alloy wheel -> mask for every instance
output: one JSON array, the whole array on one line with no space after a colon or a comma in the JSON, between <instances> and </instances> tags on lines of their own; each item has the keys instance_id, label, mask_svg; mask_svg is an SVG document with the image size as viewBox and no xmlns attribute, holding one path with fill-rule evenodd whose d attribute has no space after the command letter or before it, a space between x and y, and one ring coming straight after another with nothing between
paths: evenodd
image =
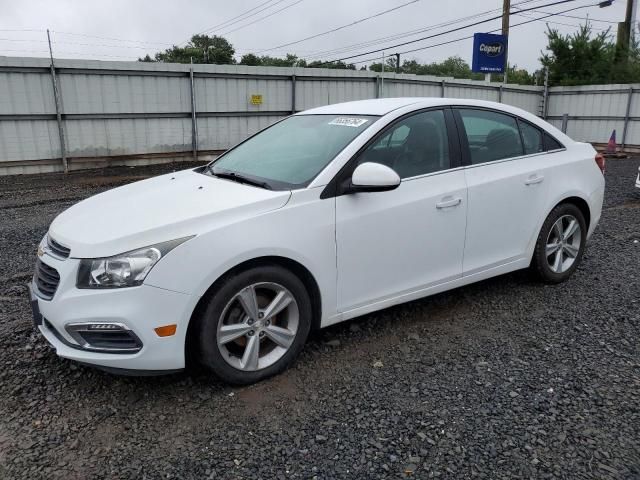
<instances>
[{"instance_id":1,"label":"alloy wheel","mask_svg":"<svg viewBox=\"0 0 640 480\"><path fill-rule=\"evenodd\" d=\"M575 216L571 215L563 215L554 223L548 235L546 245L545 254L549 268L555 273L563 273L570 269L579 253L582 239L582 233L580 224Z\"/></svg>"},{"instance_id":2,"label":"alloy wheel","mask_svg":"<svg viewBox=\"0 0 640 480\"><path fill-rule=\"evenodd\" d=\"M217 332L217 346L226 362L234 368L244 371L256 371L269 367L285 355L295 340L299 324L299 310L297 302L289 290L277 283L263 282L249 285L235 294L225 307L218 321Z\"/></svg>"}]
</instances>

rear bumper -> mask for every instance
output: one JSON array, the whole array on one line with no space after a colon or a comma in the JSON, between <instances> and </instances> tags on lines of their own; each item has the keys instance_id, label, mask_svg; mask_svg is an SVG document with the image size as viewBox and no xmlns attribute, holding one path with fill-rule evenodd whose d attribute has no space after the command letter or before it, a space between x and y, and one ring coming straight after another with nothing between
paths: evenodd
<instances>
[{"instance_id":1,"label":"rear bumper","mask_svg":"<svg viewBox=\"0 0 640 480\"><path fill-rule=\"evenodd\" d=\"M591 214L590 223L587 235L587 238L590 238L597 226L600 220L601 216L604 197L604 183L603 186L599 188L592 192L588 199L590 214Z\"/></svg>"}]
</instances>

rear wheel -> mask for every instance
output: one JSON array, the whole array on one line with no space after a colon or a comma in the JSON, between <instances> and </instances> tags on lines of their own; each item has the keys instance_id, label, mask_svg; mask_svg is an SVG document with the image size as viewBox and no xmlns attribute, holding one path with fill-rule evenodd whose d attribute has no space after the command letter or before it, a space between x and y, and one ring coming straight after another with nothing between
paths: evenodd
<instances>
[{"instance_id":1,"label":"rear wheel","mask_svg":"<svg viewBox=\"0 0 640 480\"><path fill-rule=\"evenodd\" d=\"M303 347L310 329L312 310L309 295L300 279L288 270L278 266L258 267L235 274L226 279L212 295L200 319L200 359L203 364L225 381L236 384L249 384L276 374L287 368Z\"/></svg>"},{"instance_id":2,"label":"rear wheel","mask_svg":"<svg viewBox=\"0 0 640 480\"><path fill-rule=\"evenodd\" d=\"M548 216L541 230L537 241L532 264L533 269L543 281L550 283L558 283L567 280L577 268L581 260L585 247L587 230L584 216L579 208L573 204L568 203L557 206Z\"/></svg>"}]
</instances>

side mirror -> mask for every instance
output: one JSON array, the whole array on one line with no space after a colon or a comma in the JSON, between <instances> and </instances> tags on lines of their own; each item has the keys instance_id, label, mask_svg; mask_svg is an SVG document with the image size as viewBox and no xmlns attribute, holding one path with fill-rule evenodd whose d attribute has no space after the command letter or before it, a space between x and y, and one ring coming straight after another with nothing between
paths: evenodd
<instances>
[{"instance_id":1,"label":"side mirror","mask_svg":"<svg viewBox=\"0 0 640 480\"><path fill-rule=\"evenodd\" d=\"M365 162L356 167L352 175L351 184L348 190L351 192L377 192L393 190L397 188L400 184L401 180L398 174L392 169L382 164L370 162Z\"/></svg>"}]
</instances>

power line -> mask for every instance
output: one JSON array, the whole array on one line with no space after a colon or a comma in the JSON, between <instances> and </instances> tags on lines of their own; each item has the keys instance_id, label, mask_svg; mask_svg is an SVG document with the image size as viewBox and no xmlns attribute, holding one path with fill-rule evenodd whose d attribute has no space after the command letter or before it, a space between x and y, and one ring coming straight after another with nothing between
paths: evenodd
<instances>
[{"instance_id":1,"label":"power line","mask_svg":"<svg viewBox=\"0 0 640 480\"><path fill-rule=\"evenodd\" d=\"M308 40L320 37L355 25L366 21L392 12L418 2L419 0L411 0L411 1L375 14L359 19L347 24L298 40L273 47L261 50L255 53L261 53L293 45L304 42Z\"/></svg>"},{"instance_id":2,"label":"power line","mask_svg":"<svg viewBox=\"0 0 640 480\"><path fill-rule=\"evenodd\" d=\"M500 9L493 9L487 11L478 13L457 19L452 20L422 28L399 33L384 37L380 37L363 42L349 45L348 46L335 49L315 52L310 56L318 57L355 50L359 48L366 47L382 43L386 41L409 37L421 33L434 30L438 28L449 26L470 19L480 17L497 11Z\"/></svg>"},{"instance_id":3,"label":"power line","mask_svg":"<svg viewBox=\"0 0 640 480\"><path fill-rule=\"evenodd\" d=\"M475 35L467 35L469 36L462 37L439 43L413 49L401 52L397 52L403 55L437 47L462 41L473 38ZM548 14L544 16L511 25L512 28L527 24L557 15L559 13L564 13L578 9L598 6L598 4L591 4L572 8L560 12ZM350 63L357 64L370 62L372 61L382 59L382 55L377 57ZM492 33L501 31L501 27L487 32L485 33ZM335 61L325 63L327 64Z\"/></svg>"},{"instance_id":4,"label":"power line","mask_svg":"<svg viewBox=\"0 0 640 480\"><path fill-rule=\"evenodd\" d=\"M587 20L597 22L613 24L617 25L620 22L607 20L602 19L598 19L585 17L570 15L558 14L554 14L561 17L576 19L585 20ZM549 14L551 12L547 12L539 10L532 10L532 12L545 14ZM518 14L518 12L513 12L514 14Z\"/></svg>"},{"instance_id":5,"label":"power line","mask_svg":"<svg viewBox=\"0 0 640 480\"><path fill-rule=\"evenodd\" d=\"M85 52L69 51L60 50L56 52L56 56L67 54L70 55L81 55L85 58L87 55L97 57L105 57L122 58L131 59L133 56L128 56L105 54L93 54ZM49 50L18 49L2 49L2 52L13 52L36 53L44 53L48 54Z\"/></svg>"},{"instance_id":6,"label":"power line","mask_svg":"<svg viewBox=\"0 0 640 480\"><path fill-rule=\"evenodd\" d=\"M545 23L556 25L566 26L571 27L578 28L582 27L579 25L554 21L546 21ZM522 16L526 18L533 18L531 14L525 13L524 14L520 13L513 13L516 15ZM603 28L595 27L591 26L590 28L594 30L603 31L609 30L611 27L607 28ZM540 19L536 18L533 20L540 21L544 21L544 18ZM585 20L591 20L586 18L585 18ZM555 14L550 14L553 15Z\"/></svg>"},{"instance_id":7,"label":"power line","mask_svg":"<svg viewBox=\"0 0 640 480\"><path fill-rule=\"evenodd\" d=\"M259 18L249 23L240 26L234 29L222 33L219 35L228 35L228 34L247 27L251 25L261 21L274 15L282 11L292 7L300 3L305 0L298 0L286 6L269 14Z\"/></svg>"},{"instance_id":8,"label":"power line","mask_svg":"<svg viewBox=\"0 0 640 480\"><path fill-rule=\"evenodd\" d=\"M408 31L402 32L388 36L375 38L364 42L348 45L349 46L329 50L317 51L309 57L320 57L355 50L359 48L366 47L382 43L386 41L409 37L421 33L434 30L438 28L455 24L467 20L484 16L495 12L502 11L501 7L480 12L464 17L447 21L437 24ZM523 0L513 4L515 6L542 0Z\"/></svg>"},{"instance_id":9,"label":"power line","mask_svg":"<svg viewBox=\"0 0 640 480\"><path fill-rule=\"evenodd\" d=\"M0 29L0 32L45 32L45 30L39 29Z\"/></svg>"},{"instance_id":10,"label":"power line","mask_svg":"<svg viewBox=\"0 0 640 480\"><path fill-rule=\"evenodd\" d=\"M200 35L208 33L218 29L225 28L254 16L286 0L278 0L273 4L274 0L268 0L240 14L225 21L208 28L196 34L196 35ZM180 45L188 42L190 39L178 43ZM265 4L267 6L261 9ZM267 5L267 4L273 3L271 5Z\"/></svg>"},{"instance_id":11,"label":"power line","mask_svg":"<svg viewBox=\"0 0 640 480\"><path fill-rule=\"evenodd\" d=\"M327 62L327 63L340 62L373 53L381 52L385 50L391 50L396 48L402 46L433 38L457 31L465 29L502 18L502 14L493 17L475 22L431 35L414 40L404 42L397 44L373 50L363 53L349 56ZM520 10L520 12L524 12L532 10L536 8L540 8L572 2L577 0L560 0L544 5Z\"/></svg>"},{"instance_id":12,"label":"power line","mask_svg":"<svg viewBox=\"0 0 640 480\"><path fill-rule=\"evenodd\" d=\"M137 49L148 50L149 47L145 46L129 45L112 45L108 44L88 43L73 42L63 41L54 41L53 43L56 45L73 45L91 47L121 48L130 49ZM9 42L39 43L47 43L47 40L27 39L22 39L0 38L0 41Z\"/></svg>"},{"instance_id":13,"label":"power line","mask_svg":"<svg viewBox=\"0 0 640 480\"><path fill-rule=\"evenodd\" d=\"M50 32L60 35L78 36L82 37L93 38L115 41L131 43L135 43L153 45L157 45L170 46L173 44L161 42L154 42L139 40L132 40L122 39L114 37L107 37L88 34L68 32L58 31L52 31Z\"/></svg>"}]
</instances>

